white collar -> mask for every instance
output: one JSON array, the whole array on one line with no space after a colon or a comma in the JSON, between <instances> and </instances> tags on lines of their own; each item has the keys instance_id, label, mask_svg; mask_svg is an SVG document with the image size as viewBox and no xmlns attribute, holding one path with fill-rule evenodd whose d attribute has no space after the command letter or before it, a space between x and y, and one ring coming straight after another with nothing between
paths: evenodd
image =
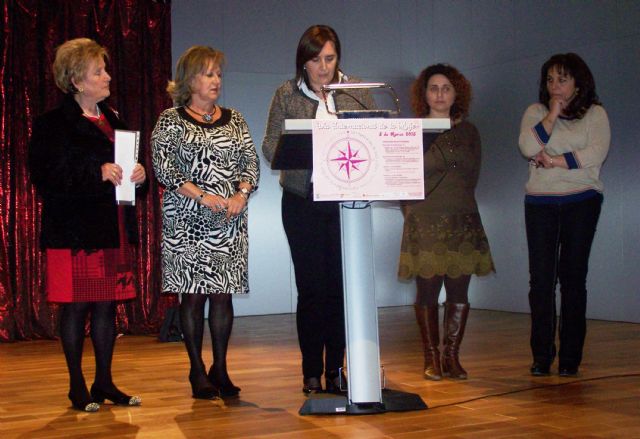
<instances>
[{"instance_id":1,"label":"white collar","mask_svg":"<svg viewBox=\"0 0 640 439\"><path fill-rule=\"evenodd\" d=\"M297 83L298 88L307 96L317 101L320 101L320 99L307 85L305 81L301 78ZM338 71L338 84L348 80L348 77L340 71ZM333 95L333 91L329 93L329 96Z\"/></svg>"}]
</instances>

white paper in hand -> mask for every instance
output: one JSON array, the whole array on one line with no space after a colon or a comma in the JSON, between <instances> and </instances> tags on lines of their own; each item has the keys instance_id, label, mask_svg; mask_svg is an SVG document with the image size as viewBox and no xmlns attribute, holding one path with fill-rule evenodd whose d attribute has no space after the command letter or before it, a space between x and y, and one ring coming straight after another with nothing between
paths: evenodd
<instances>
[{"instance_id":1,"label":"white paper in hand","mask_svg":"<svg viewBox=\"0 0 640 439\"><path fill-rule=\"evenodd\" d=\"M120 185L116 187L116 202L120 205L135 205L135 183L130 181L130 177L138 160L138 151L140 131L115 130L115 163L119 165L122 169L122 181Z\"/></svg>"}]
</instances>

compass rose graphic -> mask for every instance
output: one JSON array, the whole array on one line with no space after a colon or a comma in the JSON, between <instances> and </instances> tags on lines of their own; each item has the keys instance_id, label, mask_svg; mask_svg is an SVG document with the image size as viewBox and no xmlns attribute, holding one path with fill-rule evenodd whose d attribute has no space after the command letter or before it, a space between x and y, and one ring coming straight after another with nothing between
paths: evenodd
<instances>
[{"instance_id":1,"label":"compass rose graphic","mask_svg":"<svg viewBox=\"0 0 640 439\"><path fill-rule=\"evenodd\" d=\"M357 181L365 175L369 167L370 161L368 149L360 142L354 139L347 138L335 144L329 154L328 160L336 165L337 168L331 166L333 175L343 181L350 182ZM343 145L346 140L346 146Z\"/></svg>"}]
</instances>

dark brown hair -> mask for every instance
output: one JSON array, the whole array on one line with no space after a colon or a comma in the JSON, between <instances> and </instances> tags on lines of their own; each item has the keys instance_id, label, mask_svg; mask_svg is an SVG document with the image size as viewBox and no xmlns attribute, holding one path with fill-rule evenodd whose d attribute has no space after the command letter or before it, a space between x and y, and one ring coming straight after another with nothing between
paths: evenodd
<instances>
[{"instance_id":1,"label":"dark brown hair","mask_svg":"<svg viewBox=\"0 0 640 439\"><path fill-rule=\"evenodd\" d=\"M472 93L471 84L456 68L447 64L435 64L424 69L413 83L411 91L411 100L412 108L416 116L421 117L427 117L430 111L426 98L426 90L429 79L434 75L439 74L444 75L450 81L454 88L456 93L456 98L450 110L450 117L455 120L458 119L463 119L468 116Z\"/></svg>"},{"instance_id":2,"label":"dark brown hair","mask_svg":"<svg viewBox=\"0 0 640 439\"><path fill-rule=\"evenodd\" d=\"M332 82L337 82L339 75L339 64L341 57L341 50L340 41L334 29L326 25L313 25L306 30L301 37L298 44L296 56L296 81L298 82L302 79L306 83L307 87L311 88L306 71L304 68L305 63L319 54L326 43L330 41L334 44L337 56L336 68Z\"/></svg>"},{"instance_id":3,"label":"dark brown hair","mask_svg":"<svg viewBox=\"0 0 640 439\"><path fill-rule=\"evenodd\" d=\"M545 62L541 68L539 90L539 102L543 104L548 108L550 97L547 87L547 79L550 69L555 68L558 73L572 77L575 81L576 94L564 111L564 114L569 117L581 119L593 104L601 105L598 97L596 93L596 88L593 76L589 68L582 58L574 53L554 54L550 59Z\"/></svg>"}]
</instances>

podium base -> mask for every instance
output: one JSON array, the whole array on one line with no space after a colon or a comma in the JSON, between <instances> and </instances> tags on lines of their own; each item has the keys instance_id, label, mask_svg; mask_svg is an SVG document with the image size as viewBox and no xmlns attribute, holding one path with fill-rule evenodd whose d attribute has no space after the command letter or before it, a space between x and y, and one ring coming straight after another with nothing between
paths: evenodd
<instances>
[{"instance_id":1,"label":"podium base","mask_svg":"<svg viewBox=\"0 0 640 439\"><path fill-rule=\"evenodd\" d=\"M377 414L388 412L410 411L417 410L424 410L429 408L419 395L390 389L382 389L382 402L362 403L349 403L348 398L345 396L330 394L316 394L310 395L298 412L301 416L312 415L354 415Z\"/></svg>"}]
</instances>

